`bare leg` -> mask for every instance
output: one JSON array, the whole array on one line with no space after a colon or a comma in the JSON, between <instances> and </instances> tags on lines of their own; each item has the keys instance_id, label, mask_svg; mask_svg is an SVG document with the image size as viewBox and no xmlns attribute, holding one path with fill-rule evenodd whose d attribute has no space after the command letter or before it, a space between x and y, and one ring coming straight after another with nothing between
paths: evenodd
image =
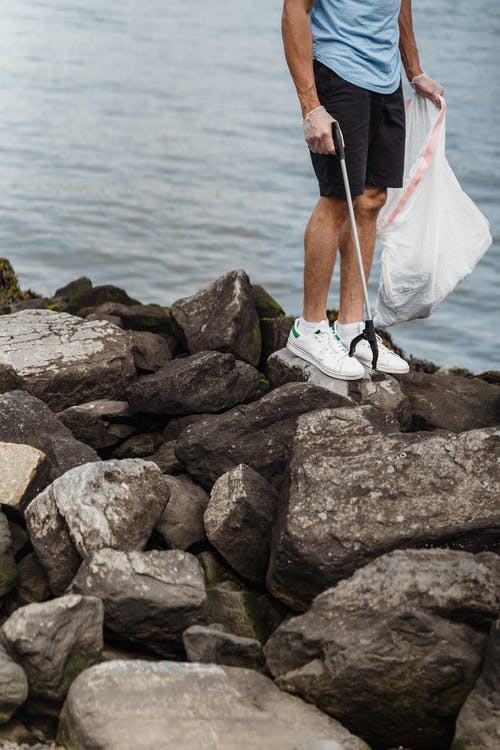
<instances>
[{"instance_id":1,"label":"bare leg","mask_svg":"<svg viewBox=\"0 0 500 750\"><path fill-rule=\"evenodd\" d=\"M327 298L332 276L341 227L345 221L347 214L347 204L345 199L332 196L320 197L306 229L305 236L304 291L303 318L311 322L318 322L326 318L326 312Z\"/></svg>"},{"instance_id":2,"label":"bare leg","mask_svg":"<svg viewBox=\"0 0 500 750\"><path fill-rule=\"evenodd\" d=\"M339 314L338 319L341 324L355 323L363 320L363 293L352 235L350 221L347 219L342 226L340 234L339 248L341 256L341 280ZM366 185L364 194L354 199L354 207L358 232L366 279L368 280L373 259L376 235L376 225L378 213L386 201L387 193L386 189Z\"/></svg>"}]
</instances>

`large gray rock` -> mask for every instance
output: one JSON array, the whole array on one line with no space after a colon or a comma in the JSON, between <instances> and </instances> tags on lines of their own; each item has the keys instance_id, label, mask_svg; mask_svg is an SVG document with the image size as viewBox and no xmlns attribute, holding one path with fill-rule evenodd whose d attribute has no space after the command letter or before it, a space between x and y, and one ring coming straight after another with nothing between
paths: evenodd
<instances>
[{"instance_id":1,"label":"large gray rock","mask_svg":"<svg viewBox=\"0 0 500 750\"><path fill-rule=\"evenodd\" d=\"M75 575L82 560L92 552L105 547L127 550L143 549L163 511L169 496L169 490L158 467L154 463L137 459L113 460L87 464L69 471L57 479L31 502L25 512L30 537L37 556L46 570L52 591L57 594L62 593Z\"/></svg>"},{"instance_id":2,"label":"large gray rock","mask_svg":"<svg viewBox=\"0 0 500 750\"><path fill-rule=\"evenodd\" d=\"M500 620L497 620L490 633L485 653L483 671L461 710L456 723L455 737L451 750L490 750L500 747Z\"/></svg>"},{"instance_id":3,"label":"large gray rock","mask_svg":"<svg viewBox=\"0 0 500 750\"><path fill-rule=\"evenodd\" d=\"M224 474L216 481L211 491L210 498L204 517L205 526L209 540L225 559L241 576L255 582L263 582L265 578L269 560L272 525L279 494L269 483L254 470L244 464L240 464Z\"/></svg>"},{"instance_id":4,"label":"large gray rock","mask_svg":"<svg viewBox=\"0 0 500 750\"><path fill-rule=\"evenodd\" d=\"M119 399L130 381L136 376L130 338L126 332L105 321L83 321L78 317L49 310L24 310L7 316L0 316L0 361L11 365L23 379L24 387L54 410L59 411L74 404L101 398Z\"/></svg>"},{"instance_id":5,"label":"large gray rock","mask_svg":"<svg viewBox=\"0 0 500 750\"><path fill-rule=\"evenodd\" d=\"M28 682L24 671L7 653L0 642L0 725L8 721L17 708L23 704L28 696Z\"/></svg>"},{"instance_id":6,"label":"large gray rock","mask_svg":"<svg viewBox=\"0 0 500 750\"><path fill-rule=\"evenodd\" d=\"M415 750L440 750L450 745L456 716L479 675L484 646L491 621L496 618L500 599L500 560L496 555L485 553L475 556L464 552L435 549L398 551L383 556L356 572L354 576L319 595L307 613L283 622L265 645L266 662L281 688L298 694L341 721L376 747L393 747L400 744Z\"/></svg>"},{"instance_id":7,"label":"large gray rock","mask_svg":"<svg viewBox=\"0 0 500 750\"><path fill-rule=\"evenodd\" d=\"M59 741L75 750L86 750L92 747L108 750L155 750L159 748L218 750L291 750L296 743L313 739L337 739L344 750L368 750L367 746L336 722L298 699L283 693L266 677L252 670L221 666L171 662L115 661L87 669L72 685L61 716Z\"/></svg>"},{"instance_id":8,"label":"large gray rock","mask_svg":"<svg viewBox=\"0 0 500 750\"><path fill-rule=\"evenodd\" d=\"M58 702L64 698L71 683L79 673L99 660L103 645L103 604L97 597L74 595L67 595L47 602L30 604L15 611L4 624L0 632L0 637L8 653L24 670L28 680L30 697Z\"/></svg>"},{"instance_id":9,"label":"large gray rock","mask_svg":"<svg viewBox=\"0 0 500 750\"><path fill-rule=\"evenodd\" d=\"M191 296L177 300L171 307L171 313L184 335L189 353L194 353L206 350L215 350L231 353L238 359L257 365L260 359L261 347L261 336L259 320L256 310L254 298L247 274L242 270L234 270L219 278L208 286Z\"/></svg>"},{"instance_id":10,"label":"large gray rock","mask_svg":"<svg viewBox=\"0 0 500 750\"><path fill-rule=\"evenodd\" d=\"M15 562L11 534L7 518L0 509L0 598L9 592L16 582L17 574L17 570Z\"/></svg>"},{"instance_id":11,"label":"large gray rock","mask_svg":"<svg viewBox=\"0 0 500 750\"><path fill-rule=\"evenodd\" d=\"M267 360L267 371L269 382L273 389L288 383L297 382L305 382L322 387L349 399L357 392L355 381L347 381L329 377L323 373L317 368L294 354L285 347L270 354Z\"/></svg>"},{"instance_id":12,"label":"large gray rock","mask_svg":"<svg viewBox=\"0 0 500 750\"><path fill-rule=\"evenodd\" d=\"M281 484L285 467L288 461L298 416L306 412L322 408L349 405L348 400L321 387L304 383L290 383L272 391L253 403L237 407L222 414L208 417L188 426L177 439L176 455L191 475L204 486L210 487L220 475L242 463L246 464L257 471L275 486Z\"/></svg>"},{"instance_id":13,"label":"large gray rock","mask_svg":"<svg viewBox=\"0 0 500 750\"><path fill-rule=\"evenodd\" d=\"M15 443L0 442L0 475L1 479L0 492L0 502L22 512L30 500L50 483L51 463L45 453L31 446Z\"/></svg>"},{"instance_id":14,"label":"large gray rock","mask_svg":"<svg viewBox=\"0 0 500 750\"><path fill-rule=\"evenodd\" d=\"M219 412L243 402L255 395L259 386L259 373L255 368L245 362L237 360L229 353L223 354L219 352L205 351L186 357L177 358L154 373L141 377L127 389L126 398L135 412L150 412L167 415L188 414L199 412Z\"/></svg>"},{"instance_id":15,"label":"large gray rock","mask_svg":"<svg viewBox=\"0 0 500 750\"><path fill-rule=\"evenodd\" d=\"M196 557L180 550L136 552L122 552L111 549L101 549L85 560L70 587L73 592L97 596L103 601L105 613L104 626L122 641L141 645L164 657L175 657L183 654L182 631L193 624L205 621L207 603L203 571Z\"/></svg>"},{"instance_id":16,"label":"large gray rock","mask_svg":"<svg viewBox=\"0 0 500 750\"><path fill-rule=\"evenodd\" d=\"M440 428L456 432L500 424L500 387L477 379L443 375L436 376L421 372L412 372L402 378L402 387L411 402L413 427L419 429Z\"/></svg>"},{"instance_id":17,"label":"large gray rock","mask_svg":"<svg viewBox=\"0 0 500 750\"><path fill-rule=\"evenodd\" d=\"M169 547L186 550L194 544L201 542L205 539L205 531L203 521L203 516L209 500L209 495L202 487L198 485L185 473L178 476L171 476L165 475L165 481L170 490L170 496L166 506L155 528L161 535Z\"/></svg>"},{"instance_id":18,"label":"large gray rock","mask_svg":"<svg viewBox=\"0 0 500 750\"><path fill-rule=\"evenodd\" d=\"M134 425L134 417L126 401L117 401L105 399L98 400L72 406L58 413L57 417L71 432L75 438L89 445L96 450L111 448L134 433L137 429Z\"/></svg>"},{"instance_id":19,"label":"large gray rock","mask_svg":"<svg viewBox=\"0 0 500 750\"><path fill-rule=\"evenodd\" d=\"M135 366L138 371L145 373L155 372L172 360L176 346L174 342L169 340L162 335L145 331L130 331Z\"/></svg>"},{"instance_id":20,"label":"large gray rock","mask_svg":"<svg viewBox=\"0 0 500 750\"><path fill-rule=\"evenodd\" d=\"M238 636L225 632L224 627L217 624L208 626L194 625L185 630L183 634L183 641L187 657L190 662L209 663L240 667L251 669L261 670L264 665L264 658L261 643L255 639Z\"/></svg>"},{"instance_id":21,"label":"large gray rock","mask_svg":"<svg viewBox=\"0 0 500 750\"><path fill-rule=\"evenodd\" d=\"M69 429L67 429L43 401L24 391L14 391L0 395L0 441L28 445L33 447L46 454L52 464L50 479L53 480L73 467L86 463L100 460L98 454L89 446L75 439Z\"/></svg>"},{"instance_id":22,"label":"large gray rock","mask_svg":"<svg viewBox=\"0 0 500 750\"><path fill-rule=\"evenodd\" d=\"M358 406L350 409L324 410L299 417L288 477L289 497L281 506L274 532L270 565L267 580L270 592L295 609L305 609L314 596L377 556L398 547L453 546L474 551L500 548L500 465L497 460L498 436L495 428L467 432L460 435L399 434L388 416L370 406Z\"/></svg>"},{"instance_id":23,"label":"large gray rock","mask_svg":"<svg viewBox=\"0 0 500 750\"><path fill-rule=\"evenodd\" d=\"M173 324L169 312L163 307L157 304L124 304L120 302L112 301L108 301L96 306L83 306L79 308L78 314L85 317L91 315L96 318L109 316L118 317L122 322L124 328L140 331L151 332L158 334L171 334L173 331Z\"/></svg>"}]
</instances>

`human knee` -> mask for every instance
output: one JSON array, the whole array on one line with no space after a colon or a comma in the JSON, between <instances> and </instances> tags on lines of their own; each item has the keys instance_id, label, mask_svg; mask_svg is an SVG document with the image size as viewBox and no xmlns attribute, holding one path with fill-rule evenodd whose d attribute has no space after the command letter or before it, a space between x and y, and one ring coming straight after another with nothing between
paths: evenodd
<instances>
[{"instance_id":1,"label":"human knee","mask_svg":"<svg viewBox=\"0 0 500 750\"><path fill-rule=\"evenodd\" d=\"M321 196L318 202L317 209L322 213L339 222L343 222L346 217L347 217L348 213L347 201L343 198L335 196Z\"/></svg>"},{"instance_id":2,"label":"human knee","mask_svg":"<svg viewBox=\"0 0 500 750\"><path fill-rule=\"evenodd\" d=\"M365 189L364 193L355 199L355 208L357 213L373 214L377 214L385 204L387 199L387 190L384 188L378 188L370 187Z\"/></svg>"}]
</instances>

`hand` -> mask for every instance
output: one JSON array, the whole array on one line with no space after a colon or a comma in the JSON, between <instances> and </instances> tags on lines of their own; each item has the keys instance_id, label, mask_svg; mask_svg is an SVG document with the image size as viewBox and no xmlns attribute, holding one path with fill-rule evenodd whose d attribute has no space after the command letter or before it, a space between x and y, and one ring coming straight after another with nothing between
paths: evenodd
<instances>
[{"instance_id":1,"label":"hand","mask_svg":"<svg viewBox=\"0 0 500 750\"><path fill-rule=\"evenodd\" d=\"M435 105L439 108L441 107L441 103L440 98L444 92L444 88L424 73L416 76L411 80L411 85L415 91L432 99Z\"/></svg>"},{"instance_id":2,"label":"hand","mask_svg":"<svg viewBox=\"0 0 500 750\"><path fill-rule=\"evenodd\" d=\"M321 154L334 154L335 150L332 133L332 124L335 120L326 110L322 105L309 113L305 118L303 123L305 140L311 152Z\"/></svg>"}]
</instances>

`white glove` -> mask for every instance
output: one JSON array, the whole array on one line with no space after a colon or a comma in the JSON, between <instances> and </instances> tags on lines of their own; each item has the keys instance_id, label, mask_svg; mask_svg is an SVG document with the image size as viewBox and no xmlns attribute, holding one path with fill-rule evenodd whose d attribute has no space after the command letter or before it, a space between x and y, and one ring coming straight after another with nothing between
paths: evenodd
<instances>
[{"instance_id":1,"label":"white glove","mask_svg":"<svg viewBox=\"0 0 500 750\"><path fill-rule=\"evenodd\" d=\"M321 154L335 154L332 132L332 124L335 120L326 110L324 106L319 106L308 113L303 122L304 136L307 144L311 152Z\"/></svg>"},{"instance_id":2,"label":"white glove","mask_svg":"<svg viewBox=\"0 0 500 750\"><path fill-rule=\"evenodd\" d=\"M444 88L432 79L424 72L411 79L410 84L415 91L432 99L435 105L439 108L441 107L441 103L440 98L444 92Z\"/></svg>"}]
</instances>

